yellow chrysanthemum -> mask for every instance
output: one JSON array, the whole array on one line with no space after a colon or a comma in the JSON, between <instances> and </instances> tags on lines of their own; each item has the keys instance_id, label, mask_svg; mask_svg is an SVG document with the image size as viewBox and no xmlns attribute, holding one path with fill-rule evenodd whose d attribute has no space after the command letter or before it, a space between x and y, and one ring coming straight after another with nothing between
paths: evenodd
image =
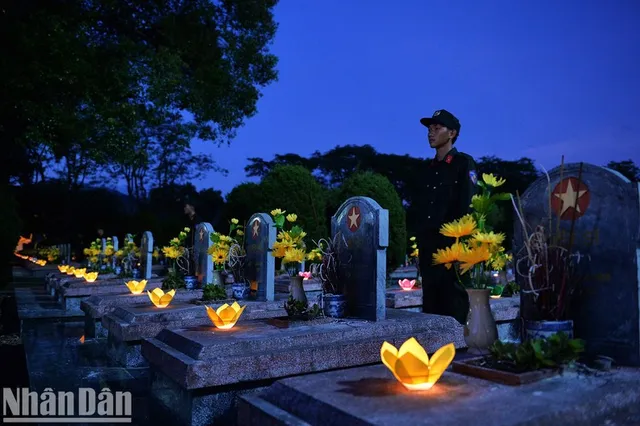
<instances>
[{"instance_id":1,"label":"yellow chrysanthemum","mask_svg":"<svg viewBox=\"0 0 640 426\"><path fill-rule=\"evenodd\" d=\"M232 224L236 224L236 226L239 222L240 221L236 218L232 218L231 221Z\"/></svg>"},{"instance_id":2,"label":"yellow chrysanthemum","mask_svg":"<svg viewBox=\"0 0 640 426\"><path fill-rule=\"evenodd\" d=\"M290 214L286 216L287 221L294 223L297 219L297 215L293 213Z\"/></svg>"},{"instance_id":3,"label":"yellow chrysanthemum","mask_svg":"<svg viewBox=\"0 0 640 426\"><path fill-rule=\"evenodd\" d=\"M288 250L287 250L283 258L283 262L286 263L301 263L304 261L306 253L303 249L296 248L292 248Z\"/></svg>"},{"instance_id":4,"label":"yellow chrysanthemum","mask_svg":"<svg viewBox=\"0 0 640 426\"><path fill-rule=\"evenodd\" d=\"M416 241L416 237L415 236L411 236L413 237L410 237L410 241Z\"/></svg>"},{"instance_id":5,"label":"yellow chrysanthemum","mask_svg":"<svg viewBox=\"0 0 640 426\"><path fill-rule=\"evenodd\" d=\"M442 235L458 239L459 238L473 234L477 230L477 225L475 221L471 215L466 215L461 218L452 222L444 224L441 228L440 232Z\"/></svg>"},{"instance_id":6,"label":"yellow chrysanthemum","mask_svg":"<svg viewBox=\"0 0 640 426\"><path fill-rule=\"evenodd\" d=\"M470 250L466 250L460 253L458 260L460 263L460 273L463 274L472 268L477 264L484 262L490 259L491 255L489 249L486 245L482 245L482 246L474 248Z\"/></svg>"},{"instance_id":7,"label":"yellow chrysanthemum","mask_svg":"<svg viewBox=\"0 0 640 426\"><path fill-rule=\"evenodd\" d=\"M215 264L220 265L224 264L227 258L228 252L224 250L218 248L211 253L211 256Z\"/></svg>"},{"instance_id":8,"label":"yellow chrysanthemum","mask_svg":"<svg viewBox=\"0 0 640 426\"><path fill-rule=\"evenodd\" d=\"M492 231L483 233L479 232L473 235L473 240L479 243L490 245L496 245L504 243L505 235L502 233L495 233Z\"/></svg>"},{"instance_id":9,"label":"yellow chrysanthemum","mask_svg":"<svg viewBox=\"0 0 640 426\"><path fill-rule=\"evenodd\" d=\"M506 182L506 180L502 178L498 178L492 174L483 174L482 177L484 183L492 187L498 187L502 185Z\"/></svg>"},{"instance_id":10,"label":"yellow chrysanthemum","mask_svg":"<svg viewBox=\"0 0 640 426\"><path fill-rule=\"evenodd\" d=\"M447 269L451 269L451 264L459 260L461 256L466 250L464 245L460 243L454 243L453 245L444 249L438 249L437 252L432 255L433 259L433 264L436 265L443 264Z\"/></svg>"},{"instance_id":11,"label":"yellow chrysanthemum","mask_svg":"<svg viewBox=\"0 0 640 426\"><path fill-rule=\"evenodd\" d=\"M286 210L276 209L275 209L270 212L272 216L275 216L280 215L286 213Z\"/></svg>"}]
</instances>

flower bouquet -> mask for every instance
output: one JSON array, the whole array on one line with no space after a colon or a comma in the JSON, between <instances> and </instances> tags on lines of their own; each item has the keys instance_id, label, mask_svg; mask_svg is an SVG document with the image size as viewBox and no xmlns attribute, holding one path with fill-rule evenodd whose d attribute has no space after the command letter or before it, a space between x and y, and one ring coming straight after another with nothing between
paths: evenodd
<instances>
[{"instance_id":1,"label":"flower bouquet","mask_svg":"<svg viewBox=\"0 0 640 426\"><path fill-rule=\"evenodd\" d=\"M169 243L169 245L162 248L163 255L168 259L170 264L167 275L163 281L162 286L164 290L170 289L185 288L185 275L188 274L189 268L189 264L188 251L185 244L190 228L186 227L179 233L178 237L174 237Z\"/></svg>"}]
</instances>

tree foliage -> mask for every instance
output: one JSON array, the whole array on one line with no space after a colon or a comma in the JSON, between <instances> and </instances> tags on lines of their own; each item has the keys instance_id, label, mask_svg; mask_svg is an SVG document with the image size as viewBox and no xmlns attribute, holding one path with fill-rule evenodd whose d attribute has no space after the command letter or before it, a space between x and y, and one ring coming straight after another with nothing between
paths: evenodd
<instances>
[{"instance_id":1,"label":"tree foliage","mask_svg":"<svg viewBox=\"0 0 640 426\"><path fill-rule=\"evenodd\" d=\"M605 166L618 172L627 178L632 182L640 182L640 168L635 164L633 160L629 159L630 160L618 161L620 162L611 161Z\"/></svg>"}]
</instances>

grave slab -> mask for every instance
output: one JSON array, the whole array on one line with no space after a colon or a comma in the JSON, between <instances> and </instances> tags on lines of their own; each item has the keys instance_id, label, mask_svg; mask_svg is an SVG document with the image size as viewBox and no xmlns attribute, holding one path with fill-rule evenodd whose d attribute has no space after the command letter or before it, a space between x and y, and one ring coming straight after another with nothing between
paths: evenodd
<instances>
[{"instance_id":1,"label":"grave slab","mask_svg":"<svg viewBox=\"0 0 640 426\"><path fill-rule=\"evenodd\" d=\"M146 292L136 295L130 293L126 294L109 295L91 296L81 302L80 308L85 314L85 338L107 338L106 330L103 328L101 320L103 316L112 312L118 307L126 307L136 305L145 305L151 302ZM199 289L189 290L184 289L177 291L173 299L173 303L180 302L192 302L190 301L201 299L203 290Z\"/></svg>"},{"instance_id":2,"label":"grave slab","mask_svg":"<svg viewBox=\"0 0 640 426\"><path fill-rule=\"evenodd\" d=\"M157 308L150 303L116 308L113 313L105 315L102 320L103 326L107 333L107 345L111 357L120 364L129 367L145 366L146 362L142 357L140 350L141 339L154 337L164 329L195 327L210 332L216 330L208 316L204 304L180 303L172 303L166 308ZM246 307L236 327L248 320L286 316L283 299L269 302L251 301L239 303ZM225 303L233 304L233 301L219 301L205 304L215 309Z\"/></svg>"},{"instance_id":3,"label":"grave slab","mask_svg":"<svg viewBox=\"0 0 640 426\"><path fill-rule=\"evenodd\" d=\"M219 330L198 328L163 330L156 337L142 341L142 354L149 362L152 372L152 394L157 401L175 401L164 406L183 424L234 424L236 395L259 389L278 379L290 376L378 363L380 359L380 348L384 340L396 345L413 336L426 343L426 349L430 352L451 341L459 348L464 346L462 327L454 318L401 311L389 311L385 320L371 321L356 319L325 319L317 323L305 322L283 329L270 325L268 320L241 321L231 330Z\"/></svg>"},{"instance_id":4,"label":"grave slab","mask_svg":"<svg viewBox=\"0 0 640 426\"><path fill-rule=\"evenodd\" d=\"M82 315L80 308L81 302L91 296L96 295L130 294L129 290L126 286L123 279L115 279L111 280L97 281L93 283L88 283L84 281L71 281L58 287L57 296L58 300L61 304L63 309L70 311L77 311ZM144 290L150 290L162 286L162 280L159 278L151 278L147 284Z\"/></svg>"},{"instance_id":5,"label":"grave slab","mask_svg":"<svg viewBox=\"0 0 640 426\"><path fill-rule=\"evenodd\" d=\"M407 391L384 365L378 365L297 377L280 380L262 393L239 397L237 424L245 426L262 425L319 425L328 426L349 425L353 426L376 425L421 425L454 426L479 424L497 426L581 425L632 424L617 420L626 419L640 404L640 372L636 369L621 369L596 376L589 376L567 373L532 384L516 387L497 384L447 371L433 388L427 391Z\"/></svg>"}]
</instances>

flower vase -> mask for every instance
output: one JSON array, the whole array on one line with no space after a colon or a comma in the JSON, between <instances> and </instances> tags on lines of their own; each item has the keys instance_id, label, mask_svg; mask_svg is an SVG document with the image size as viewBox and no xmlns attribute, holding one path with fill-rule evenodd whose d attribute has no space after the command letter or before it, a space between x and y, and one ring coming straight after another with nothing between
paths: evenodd
<instances>
[{"instance_id":1,"label":"flower vase","mask_svg":"<svg viewBox=\"0 0 640 426\"><path fill-rule=\"evenodd\" d=\"M498 339L498 335L497 326L491 311L490 302L490 289L468 289L467 292L469 296L470 307L466 325L464 327L464 339L470 351L478 353L485 353L490 346Z\"/></svg>"},{"instance_id":2,"label":"flower vase","mask_svg":"<svg viewBox=\"0 0 640 426\"><path fill-rule=\"evenodd\" d=\"M214 270L213 273L212 280L212 284L220 286L224 284L223 283L221 275L221 271L217 270Z\"/></svg>"},{"instance_id":3,"label":"flower vase","mask_svg":"<svg viewBox=\"0 0 640 426\"><path fill-rule=\"evenodd\" d=\"M290 294L292 298L296 301L302 302L306 304L308 303L307 297L303 286L303 277L298 275L290 277Z\"/></svg>"}]
</instances>

